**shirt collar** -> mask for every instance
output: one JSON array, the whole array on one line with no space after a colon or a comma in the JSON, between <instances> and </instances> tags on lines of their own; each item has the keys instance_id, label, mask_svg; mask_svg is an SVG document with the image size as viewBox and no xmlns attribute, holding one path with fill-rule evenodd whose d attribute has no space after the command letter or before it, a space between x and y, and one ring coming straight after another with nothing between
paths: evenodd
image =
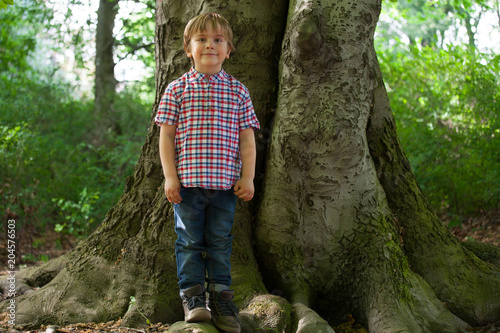
<instances>
[{"instance_id":1,"label":"shirt collar","mask_svg":"<svg viewBox=\"0 0 500 333\"><path fill-rule=\"evenodd\" d=\"M214 82L219 82L224 80L227 76L226 72L222 69L221 70L221 71L216 74L212 75L208 75L198 72L193 66L190 70L188 76L189 74L189 79L198 82L209 82L207 81Z\"/></svg>"}]
</instances>

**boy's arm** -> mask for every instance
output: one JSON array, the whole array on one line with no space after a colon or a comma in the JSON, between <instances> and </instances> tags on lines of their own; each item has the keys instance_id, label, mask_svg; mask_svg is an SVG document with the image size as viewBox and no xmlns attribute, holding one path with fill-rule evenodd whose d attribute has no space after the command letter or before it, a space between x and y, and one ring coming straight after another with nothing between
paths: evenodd
<instances>
[{"instance_id":1,"label":"boy's arm","mask_svg":"<svg viewBox=\"0 0 500 333\"><path fill-rule=\"evenodd\" d=\"M161 162L165 179L165 194L169 202L178 203L182 201L180 194L181 185L177 173L175 162L175 143L176 125L162 124L160 129L159 148Z\"/></svg>"},{"instance_id":2,"label":"boy's arm","mask_svg":"<svg viewBox=\"0 0 500 333\"><path fill-rule=\"evenodd\" d=\"M252 200L254 193L254 186L253 182L255 175L256 154L256 150L254 134L254 128L247 128L239 133L239 144L242 163L241 178L236 183L234 187L235 194L240 198L246 201Z\"/></svg>"}]
</instances>

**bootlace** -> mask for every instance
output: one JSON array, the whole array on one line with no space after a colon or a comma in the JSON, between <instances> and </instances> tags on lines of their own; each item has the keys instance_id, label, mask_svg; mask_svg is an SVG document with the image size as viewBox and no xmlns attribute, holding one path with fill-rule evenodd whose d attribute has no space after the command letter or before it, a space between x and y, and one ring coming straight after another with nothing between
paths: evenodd
<instances>
[{"instance_id":1,"label":"bootlace","mask_svg":"<svg viewBox=\"0 0 500 333\"><path fill-rule=\"evenodd\" d=\"M188 309L190 310L194 308L201 307L206 307L206 302L204 297L202 296L192 296L187 302Z\"/></svg>"},{"instance_id":2,"label":"bootlace","mask_svg":"<svg viewBox=\"0 0 500 333\"><path fill-rule=\"evenodd\" d=\"M237 316L235 315L239 313L239 310L237 306L231 301L224 300L220 298L219 298L215 304L217 309L220 316Z\"/></svg>"}]
</instances>

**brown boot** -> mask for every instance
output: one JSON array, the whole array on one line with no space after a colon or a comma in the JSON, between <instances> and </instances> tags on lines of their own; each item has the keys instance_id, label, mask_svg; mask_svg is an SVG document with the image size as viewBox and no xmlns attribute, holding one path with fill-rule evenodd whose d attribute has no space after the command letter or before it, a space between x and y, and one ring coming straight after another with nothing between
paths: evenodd
<instances>
[{"instance_id":1,"label":"brown boot","mask_svg":"<svg viewBox=\"0 0 500 333\"><path fill-rule=\"evenodd\" d=\"M219 292L211 291L209 294L209 301L208 305L212 313L212 318L215 325L220 329L226 332L235 333L239 333L241 330L241 326L239 321L237 315L239 311L236 305L232 302L233 296L233 291L226 291Z\"/></svg>"},{"instance_id":2,"label":"brown boot","mask_svg":"<svg viewBox=\"0 0 500 333\"><path fill-rule=\"evenodd\" d=\"M211 313L206 306L205 289L199 284L195 286L184 290L183 291L183 305L185 316L185 321L190 323L197 322L210 321L211 317Z\"/></svg>"}]
</instances>

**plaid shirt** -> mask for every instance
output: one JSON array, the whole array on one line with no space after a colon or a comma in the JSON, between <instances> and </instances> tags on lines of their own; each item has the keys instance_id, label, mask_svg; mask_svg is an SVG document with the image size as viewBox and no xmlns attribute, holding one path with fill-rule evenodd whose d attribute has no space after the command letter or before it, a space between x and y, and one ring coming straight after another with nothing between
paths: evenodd
<instances>
[{"instance_id":1,"label":"plaid shirt","mask_svg":"<svg viewBox=\"0 0 500 333\"><path fill-rule=\"evenodd\" d=\"M193 68L180 78L170 83L166 89L159 106L155 121L157 125L165 124L177 125L175 142L177 171L181 184L185 187L200 187L210 189L226 190L231 188L240 177L241 165L239 146L239 132L248 128L259 129L259 123L255 114L248 90L244 85L223 70L217 74L210 76L200 73Z\"/></svg>"}]
</instances>

